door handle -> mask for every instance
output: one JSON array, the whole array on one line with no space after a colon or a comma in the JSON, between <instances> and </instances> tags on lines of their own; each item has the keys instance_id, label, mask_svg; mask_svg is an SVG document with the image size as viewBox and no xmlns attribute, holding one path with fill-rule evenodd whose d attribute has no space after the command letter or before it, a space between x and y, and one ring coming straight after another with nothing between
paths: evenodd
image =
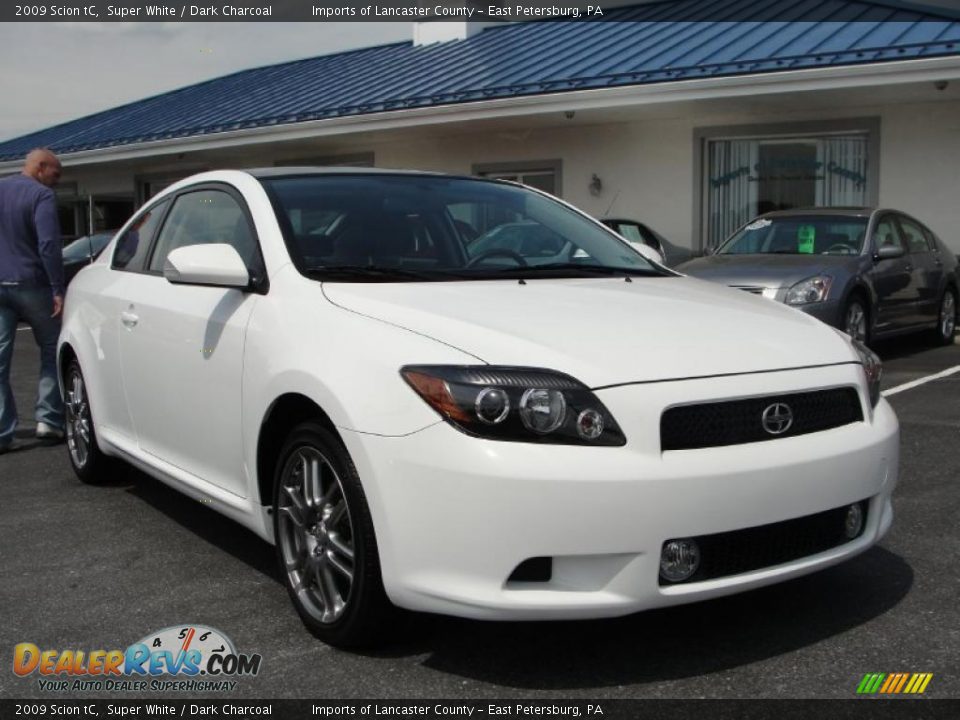
<instances>
[{"instance_id":1,"label":"door handle","mask_svg":"<svg viewBox=\"0 0 960 720\"><path fill-rule=\"evenodd\" d=\"M121 313L121 321L124 326L128 328L132 328L136 326L140 318L136 314L129 312L125 311Z\"/></svg>"}]
</instances>

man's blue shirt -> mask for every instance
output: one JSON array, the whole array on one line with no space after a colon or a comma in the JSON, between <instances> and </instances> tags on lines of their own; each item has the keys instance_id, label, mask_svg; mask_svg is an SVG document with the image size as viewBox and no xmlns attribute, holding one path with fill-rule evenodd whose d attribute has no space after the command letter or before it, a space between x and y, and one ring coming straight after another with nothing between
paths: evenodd
<instances>
[{"instance_id":1,"label":"man's blue shirt","mask_svg":"<svg viewBox=\"0 0 960 720\"><path fill-rule=\"evenodd\" d=\"M50 286L54 294L62 295L64 291L64 278L62 254L62 246L55 194L51 188L28 176L20 174L0 180L0 283L18 283L28 286Z\"/></svg>"}]
</instances>

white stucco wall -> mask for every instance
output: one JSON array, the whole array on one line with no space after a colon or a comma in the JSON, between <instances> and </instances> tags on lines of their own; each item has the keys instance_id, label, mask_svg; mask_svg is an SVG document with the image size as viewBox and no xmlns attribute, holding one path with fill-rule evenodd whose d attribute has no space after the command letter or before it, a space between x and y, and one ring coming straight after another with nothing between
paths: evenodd
<instances>
[{"instance_id":1,"label":"white stucco wall","mask_svg":"<svg viewBox=\"0 0 960 720\"><path fill-rule=\"evenodd\" d=\"M909 105L887 108L883 115L881 158L880 204L906 211L927 223L953 251L960 254L960 102L923 105Z\"/></svg>"}]
</instances>

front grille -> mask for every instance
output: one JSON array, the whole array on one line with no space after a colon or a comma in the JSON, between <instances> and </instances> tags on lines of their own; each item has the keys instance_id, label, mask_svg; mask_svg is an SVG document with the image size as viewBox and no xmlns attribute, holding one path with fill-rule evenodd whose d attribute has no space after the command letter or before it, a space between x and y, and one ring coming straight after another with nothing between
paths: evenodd
<instances>
[{"instance_id":1,"label":"front grille","mask_svg":"<svg viewBox=\"0 0 960 720\"><path fill-rule=\"evenodd\" d=\"M779 565L823 552L851 541L862 535L867 523L868 502L862 500L859 504L863 515L863 525L855 538L848 538L845 533L846 506L791 520L729 532L694 537L700 548L700 564L698 569L684 584L730 576ZM660 577L660 585L677 584Z\"/></svg>"},{"instance_id":2,"label":"front grille","mask_svg":"<svg viewBox=\"0 0 960 720\"><path fill-rule=\"evenodd\" d=\"M848 387L825 390L674 407L665 411L661 418L661 446L663 451L703 448L772 440L827 430L864 420L857 390ZM792 421L786 430L777 434L768 429L779 430L784 424L783 411L774 409L767 429L763 420L765 411L777 405L786 405L792 415Z\"/></svg>"}]
</instances>

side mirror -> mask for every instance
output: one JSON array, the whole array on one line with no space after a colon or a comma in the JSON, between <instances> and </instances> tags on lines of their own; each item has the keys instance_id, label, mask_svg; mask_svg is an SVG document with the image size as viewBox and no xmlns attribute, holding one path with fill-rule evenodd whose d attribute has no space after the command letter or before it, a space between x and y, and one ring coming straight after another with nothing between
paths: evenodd
<instances>
[{"instance_id":1,"label":"side mirror","mask_svg":"<svg viewBox=\"0 0 960 720\"><path fill-rule=\"evenodd\" d=\"M704 257L710 256L714 254L715 250L714 248L708 246L703 248L701 255Z\"/></svg>"},{"instance_id":2,"label":"side mirror","mask_svg":"<svg viewBox=\"0 0 960 720\"><path fill-rule=\"evenodd\" d=\"M904 256L905 252L902 246L898 245L887 245L879 247L874 256L876 260L883 260L900 258Z\"/></svg>"},{"instance_id":3,"label":"side mirror","mask_svg":"<svg viewBox=\"0 0 960 720\"><path fill-rule=\"evenodd\" d=\"M664 258L657 250L642 242L638 242L630 241L630 244L641 254L647 259L661 265L665 264Z\"/></svg>"},{"instance_id":4,"label":"side mirror","mask_svg":"<svg viewBox=\"0 0 960 720\"><path fill-rule=\"evenodd\" d=\"M248 269L237 251L233 246L221 243L184 246L171 251L166 259L163 274L170 283L212 286L242 289L247 289L251 283Z\"/></svg>"}]
</instances>

